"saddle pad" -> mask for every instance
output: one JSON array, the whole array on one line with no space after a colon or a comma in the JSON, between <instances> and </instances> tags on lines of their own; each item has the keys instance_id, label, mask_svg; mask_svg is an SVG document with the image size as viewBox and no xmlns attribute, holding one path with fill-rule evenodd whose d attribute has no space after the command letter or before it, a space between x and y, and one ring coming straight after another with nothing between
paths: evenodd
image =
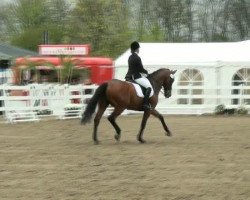
<instances>
[{"instance_id":1,"label":"saddle pad","mask_svg":"<svg viewBox=\"0 0 250 200\"><path fill-rule=\"evenodd\" d=\"M133 84L134 87L136 91L137 95L137 96L142 97L144 97L144 95L141 88L138 84L134 83L130 83ZM150 94L150 97L153 96L154 92L153 93L153 89Z\"/></svg>"}]
</instances>

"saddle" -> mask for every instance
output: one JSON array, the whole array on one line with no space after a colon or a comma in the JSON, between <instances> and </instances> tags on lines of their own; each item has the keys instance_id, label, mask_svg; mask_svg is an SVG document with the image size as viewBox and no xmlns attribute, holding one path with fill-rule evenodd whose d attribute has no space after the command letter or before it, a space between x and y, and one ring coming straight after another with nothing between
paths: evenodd
<instances>
[{"instance_id":1,"label":"saddle","mask_svg":"<svg viewBox=\"0 0 250 200\"><path fill-rule=\"evenodd\" d=\"M137 96L142 97L144 97L146 92L146 88L143 86L137 83L132 79L126 79L126 82L128 82L132 83L136 91L137 95Z\"/></svg>"}]
</instances>

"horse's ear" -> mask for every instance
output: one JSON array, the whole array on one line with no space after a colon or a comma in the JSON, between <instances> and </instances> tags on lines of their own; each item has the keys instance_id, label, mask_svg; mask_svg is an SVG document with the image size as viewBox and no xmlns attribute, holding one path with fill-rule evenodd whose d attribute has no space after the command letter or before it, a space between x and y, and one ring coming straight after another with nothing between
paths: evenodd
<instances>
[{"instance_id":1,"label":"horse's ear","mask_svg":"<svg viewBox=\"0 0 250 200\"><path fill-rule=\"evenodd\" d=\"M175 74L177 70L171 70L170 72L171 74Z\"/></svg>"}]
</instances>

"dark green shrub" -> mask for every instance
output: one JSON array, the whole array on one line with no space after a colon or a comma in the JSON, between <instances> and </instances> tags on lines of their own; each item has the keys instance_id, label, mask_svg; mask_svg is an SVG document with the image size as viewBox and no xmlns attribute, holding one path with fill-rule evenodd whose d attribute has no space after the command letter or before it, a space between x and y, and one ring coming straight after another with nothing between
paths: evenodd
<instances>
[{"instance_id":1,"label":"dark green shrub","mask_svg":"<svg viewBox=\"0 0 250 200\"><path fill-rule=\"evenodd\" d=\"M215 107L215 112L214 110L215 114L220 115L224 114L225 109L225 105L223 104L221 104Z\"/></svg>"},{"instance_id":2,"label":"dark green shrub","mask_svg":"<svg viewBox=\"0 0 250 200\"><path fill-rule=\"evenodd\" d=\"M248 114L248 111L245 107L241 106L237 109L237 114L244 115Z\"/></svg>"}]
</instances>

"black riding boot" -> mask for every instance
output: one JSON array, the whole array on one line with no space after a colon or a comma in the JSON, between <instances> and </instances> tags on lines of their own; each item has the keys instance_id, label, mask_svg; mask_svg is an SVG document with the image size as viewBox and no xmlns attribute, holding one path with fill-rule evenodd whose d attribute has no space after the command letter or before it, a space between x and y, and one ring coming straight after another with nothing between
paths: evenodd
<instances>
[{"instance_id":1,"label":"black riding boot","mask_svg":"<svg viewBox=\"0 0 250 200\"><path fill-rule=\"evenodd\" d=\"M149 103L149 97L151 92L151 88L149 86L146 90L144 98L143 106L143 110L147 110L151 109L151 105Z\"/></svg>"}]
</instances>

